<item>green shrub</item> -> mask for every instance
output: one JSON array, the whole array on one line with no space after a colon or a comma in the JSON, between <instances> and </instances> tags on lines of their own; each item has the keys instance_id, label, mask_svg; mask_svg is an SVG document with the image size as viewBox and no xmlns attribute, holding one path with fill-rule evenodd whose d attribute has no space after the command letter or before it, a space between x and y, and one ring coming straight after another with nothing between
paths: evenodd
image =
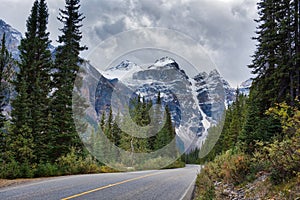
<instances>
[{"instance_id":1,"label":"green shrub","mask_svg":"<svg viewBox=\"0 0 300 200\"><path fill-rule=\"evenodd\" d=\"M76 149L72 149L71 152L64 156L60 156L62 157L58 158L57 163L58 166L63 175L79 174L78 173L78 168L77 164L79 157L76 155L75 150Z\"/></svg>"},{"instance_id":2,"label":"green shrub","mask_svg":"<svg viewBox=\"0 0 300 200\"><path fill-rule=\"evenodd\" d=\"M264 148L265 153L264 151L263 157L264 159L268 159L270 162L270 166L269 170L271 173L271 181L275 184L280 184L280 183L296 176L300 171L300 141L299 136L295 136L290 139L286 139L280 142L276 141L268 145Z\"/></svg>"},{"instance_id":3,"label":"green shrub","mask_svg":"<svg viewBox=\"0 0 300 200\"><path fill-rule=\"evenodd\" d=\"M293 108L289 106L285 103L277 104L276 107L269 109L267 113L280 120L283 130L283 135L281 140L276 140L270 144L264 145L263 150L261 154L261 159L269 161L270 165L269 171L271 172L271 181L275 184L280 184L280 183L296 176L300 171L300 112L297 108Z\"/></svg>"},{"instance_id":4,"label":"green shrub","mask_svg":"<svg viewBox=\"0 0 300 200\"><path fill-rule=\"evenodd\" d=\"M1 172L0 173L0 177L3 178L9 179L22 178L30 178L34 177L34 174L35 170L33 166L34 165L29 164L29 162L27 162L21 163L21 164L13 159L11 159L11 160L7 162L3 162L2 166L0 168Z\"/></svg>"},{"instance_id":5,"label":"green shrub","mask_svg":"<svg viewBox=\"0 0 300 200\"><path fill-rule=\"evenodd\" d=\"M42 163L37 165L37 168L35 172L35 177L43 177L56 176L60 175L60 173L58 169L58 166L56 164L46 163Z\"/></svg>"},{"instance_id":6,"label":"green shrub","mask_svg":"<svg viewBox=\"0 0 300 200\"><path fill-rule=\"evenodd\" d=\"M83 159L82 157L79 158L77 162L78 170L78 172L82 174L95 173L99 173L101 172L101 168L95 159L91 158L93 157L89 155L87 157Z\"/></svg>"},{"instance_id":7,"label":"green shrub","mask_svg":"<svg viewBox=\"0 0 300 200\"><path fill-rule=\"evenodd\" d=\"M215 180L223 180L226 182L230 182L236 184L243 182L246 176L249 174L250 170L250 157L247 155L243 153L234 153L230 150L225 153L216 157L214 161L207 164L204 169L204 172L208 173L211 178Z\"/></svg>"},{"instance_id":8,"label":"green shrub","mask_svg":"<svg viewBox=\"0 0 300 200\"><path fill-rule=\"evenodd\" d=\"M20 171L21 173L20 178L33 178L34 176L35 169L34 169L33 165L32 165L28 162L27 161L21 164L20 165Z\"/></svg>"},{"instance_id":9,"label":"green shrub","mask_svg":"<svg viewBox=\"0 0 300 200\"><path fill-rule=\"evenodd\" d=\"M12 179L20 177L22 174L19 163L14 160L12 160L6 163L3 163L0 168L0 177L3 178Z\"/></svg>"},{"instance_id":10,"label":"green shrub","mask_svg":"<svg viewBox=\"0 0 300 200\"><path fill-rule=\"evenodd\" d=\"M75 149L72 149L71 152L64 156L60 157L57 161L57 165L62 175L82 174L91 173L97 173L101 172L101 168L95 159L88 155L85 159L81 156L77 155Z\"/></svg>"}]
</instances>

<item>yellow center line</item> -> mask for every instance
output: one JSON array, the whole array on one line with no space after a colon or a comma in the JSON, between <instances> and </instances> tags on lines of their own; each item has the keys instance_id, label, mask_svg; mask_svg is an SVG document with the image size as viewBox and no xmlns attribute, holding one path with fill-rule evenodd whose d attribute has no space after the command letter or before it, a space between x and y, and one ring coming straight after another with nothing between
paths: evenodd
<instances>
[{"instance_id":1,"label":"yellow center line","mask_svg":"<svg viewBox=\"0 0 300 200\"><path fill-rule=\"evenodd\" d=\"M160 174L163 172L158 172L160 173L155 173L142 176L134 178L119 182L112 184L111 184L104 186L91 190L84 192L68 197L61 199L62 200L67 200L79 197L85 195L95 192L108 188L112 187L126 183L137 180L148 177Z\"/></svg>"}]
</instances>

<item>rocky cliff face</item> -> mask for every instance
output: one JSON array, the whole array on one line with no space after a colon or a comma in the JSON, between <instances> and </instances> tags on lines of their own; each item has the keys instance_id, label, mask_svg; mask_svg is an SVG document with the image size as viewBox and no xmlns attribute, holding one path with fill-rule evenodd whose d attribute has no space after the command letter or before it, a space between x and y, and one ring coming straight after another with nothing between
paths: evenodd
<instances>
[{"instance_id":1,"label":"rocky cliff face","mask_svg":"<svg viewBox=\"0 0 300 200\"><path fill-rule=\"evenodd\" d=\"M0 18L0 39L2 39L4 32L6 35L6 45L8 49L12 54L15 59L17 59L19 56L18 46L20 45L20 40L21 42L22 35L20 32L13 28L2 20Z\"/></svg>"}]
</instances>

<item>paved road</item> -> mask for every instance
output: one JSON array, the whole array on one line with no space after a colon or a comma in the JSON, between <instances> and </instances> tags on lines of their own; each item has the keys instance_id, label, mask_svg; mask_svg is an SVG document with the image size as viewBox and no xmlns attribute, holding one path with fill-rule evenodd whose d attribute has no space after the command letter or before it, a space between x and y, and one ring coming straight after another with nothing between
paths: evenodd
<instances>
[{"instance_id":1,"label":"paved road","mask_svg":"<svg viewBox=\"0 0 300 200\"><path fill-rule=\"evenodd\" d=\"M0 199L14 199L23 200L28 199L32 200L41 199L49 200L54 199L77 199L114 200L134 200L138 199L147 200L178 200L182 199L187 190L195 180L197 174L200 170L200 166L196 165L187 165L187 167L181 169L159 170L144 171L124 173L100 174L59 177L48 180L40 181L17 186L0 189Z\"/></svg>"}]
</instances>

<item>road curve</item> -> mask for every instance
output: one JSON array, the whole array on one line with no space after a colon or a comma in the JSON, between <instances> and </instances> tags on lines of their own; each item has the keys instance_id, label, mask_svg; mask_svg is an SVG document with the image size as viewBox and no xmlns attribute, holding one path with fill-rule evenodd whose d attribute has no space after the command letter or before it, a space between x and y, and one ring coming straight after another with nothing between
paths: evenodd
<instances>
[{"instance_id":1,"label":"road curve","mask_svg":"<svg viewBox=\"0 0 300 200\"><path fill-rule=\"evenodd\" d=\"M60 199L64 200L73 199L118 200L136 200L140 199L147 200L180 200L184 197L194 182L197 174L200 170L200 166L196 165L188 165L184 168L164 170L156 170L121 173L82 175L59 177L47 180L10 187L0 189L0 200L26 200L28 199L33 200L48 199L46 200L56 199L54 200Z\"/></svg>"}]
</instances>

